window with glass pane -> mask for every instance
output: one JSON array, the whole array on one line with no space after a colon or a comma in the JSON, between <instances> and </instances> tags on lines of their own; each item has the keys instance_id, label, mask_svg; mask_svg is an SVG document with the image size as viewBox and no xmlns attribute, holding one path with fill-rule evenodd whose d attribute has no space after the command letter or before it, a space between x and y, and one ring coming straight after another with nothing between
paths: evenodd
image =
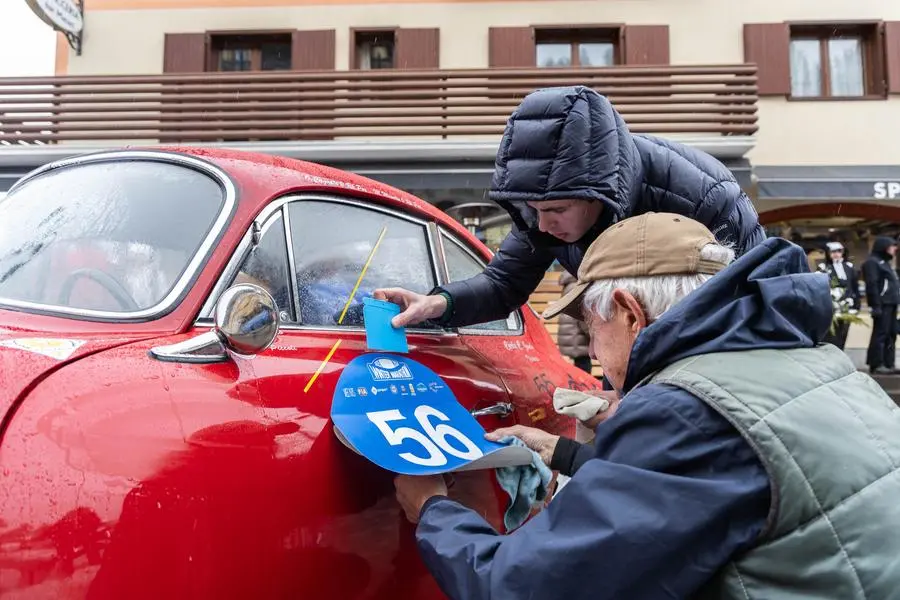
<instances>
[{"instance_id":1,"label":"window with glass pane","mask_svg":"<svg viewBox=\"0 0 900 600\"><path fill-rule=\"evenodd\" d=\"M790 60L792 95L799 97L816 97L822 95L822 71L821 64L820 43L818 39L806 40L795 39L790 42Z\"/></svg>"},{"instance_id":2,"label":"window with glass pane","mask_svg":"<svg viewBox=\"0 0 900 600\"><path fill-rule=\"evenodd\" d=\"M261 47L261 70L291 70L291 43L287 42L262 43Z\"/></svg>"},{"instance_id":3,"label":"window with glass pane","mask_svg":"<svg viewBox=\"0 0 900 600\"><path fill-rule=\"evenodd\" d=\"M399 287L425 294L434 288L435 280L425 226L356 205L319 201L299 201L291 204L289 209L292 243L297 274L297 295L300 307L299 323L313 326L362 326L362 298L371 295L375 288ZM387 231L374 256L342 322L337 322L371 251L385 227Z\"/></svg>"},{"instance_id":4,"label":"window with glass pane","mask_svg":"<svg viewBox=\"0 0 900 600\"><path fill-rule=\"evenodd\" d=\"M252 50L248 48L242 49L224 49L219 52L219 71L227 72L238 71L247 71L252 70Z\"/></svg>"},{"instance_id":5,"label":"window with glass pane","mask_svg":"<svg viewBox=\"0 0 900 600\"><path fill-rule=\"evenodd\" d=\"M190 267L206 238L225 205L225 193L220 183L195 169L171 163L146 160L121 160L78 164L48 171L20 185L0 203L0 305L4 299L48 305L67 311L80 309L124 313L152 308L164 302Z\"/></svg>"},{"instance_id":6,"label":"window with glass pane","mask_svg":"<svg viewBox=\"0 0 900 600\"><path fill-rule=\"evenodd\" d=\"M395 45L394 34L391 30L381 32L356 32L355 48L356 46L355 68L363 70L389 69L394 67L394 51Z\"/></svg>"},{"instance_id":7,"label":"window with glass pane","mask_svg":"<svg viewBox=\"0 0 900 600\"><path fill-rule=\"evenodd\" d=\"M290 279L285 230L280 212L265 223L261 229L259 243L252 248L231 285L246 283L257 285L268 291L276 302L281 320L287 322L294 321L294 311L290 289Z\"/></svg>"},{"instance_id":8,"label":"window with glass pane","mask_svg":"<svg viewBox=\"0 0 900 600\"><path fill-rule=\"evenodd\" d=\"M860 96L864 95L863 55L861 39L857 38L829 39L828 42L829 70L832 96Z\"/></svg>"},{"instance_id":9,"label":"window with glass pane","mask_svg":"<svg viewBox=\"0 0 900 600\"><path fill-rule=\"evenodd\" d=\"M876 27L872 26L799 26L792 28L792 38L790 44L791 96L797 98L808 98L831 97L837 98L858 97L883 93L877 83L884 75L875 72L876 64L867 64L867 56L877 56L884 50L875 47L877 42Z\"/></svg>"},{"instance_id":10,"label":"window with glass pane","mask_svg":"<svg viewBox=\"0 0 900 600\"><path fill-rule=\"evenodd\" d=\"M571 66L572 46L570 43L540 43L536 45L536 63L538 67L566 67Z\"/></svg>"},{"instance_id":11,"label":"window with glass pane","mask_svg":"<svg viewBox=\"0 0 900 600\"><path fill-rule=\"evenodd\" d=\"M452 240L447 236L442 234L442 241L448 273L449 281L453 282L468 279L484 271L484 265L461 247L458 243ZM514 331L518 330L518 322L515 311L508 318L466 327L463 329L470 330Z\"/></svg>"},{"instance_id":12,"label":"window with glass pane","mask_svg":"<svg viewBox=\"0 0 900 600\"><path fill-rule=\"evenodd\" d=\"M291 69L292 39L290 34L272 33L270 34L215 34L211 36L210 41L213 59L211 67L218 71L252 71L287 70Z\"/></svg>"},{"instance_id":13,"label":"window with glass pane","mask_svg":"<svg viewBox=\"0 0 900 600\"><path fill-rule=\"evenodd\" d=\"M601 67L614 65L619 31L615 29L605 29L586 28L582 29L538 29L535 33L536 63L537 67Z\"/></svg>"},{"instance_id":14,"label":"window with glass pane","mask_svg":"<svg viewBox=\"0 0 900 600\"><path fill-rule=\"evenodd\" d=\"M610 66L614 65L614 56L615 46L611 43L581 43L578 48L579 54L579 62L580 66L591 66L595 67Z\"/></svg>"}]
</instances>

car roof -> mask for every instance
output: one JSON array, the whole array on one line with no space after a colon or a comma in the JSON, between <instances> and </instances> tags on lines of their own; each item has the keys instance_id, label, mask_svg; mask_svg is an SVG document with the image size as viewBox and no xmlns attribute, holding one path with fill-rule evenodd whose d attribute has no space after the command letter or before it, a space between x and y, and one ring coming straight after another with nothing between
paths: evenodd
<instances>
[{"instance_id":1,"label":"car roof","mask_svg":"<svg viewBox=\"0 0 900 600\"><path fill-rule=\"evenodd\" d=\"M421 199L409 193L381 182L347 171L315 163L285 157L233 149L189 146L167 146L154 148L155 151L183 154L208 161L228 173L240 187L252 186L258 193L252 194L240 194L239 200L241 204L252 204L241 208L256 214L275 197L294 192L317 192L335 193L364 199L420 217L433 219L477 247L478 241L470 232L447 214Z\"/></svg>"}]
</instances>

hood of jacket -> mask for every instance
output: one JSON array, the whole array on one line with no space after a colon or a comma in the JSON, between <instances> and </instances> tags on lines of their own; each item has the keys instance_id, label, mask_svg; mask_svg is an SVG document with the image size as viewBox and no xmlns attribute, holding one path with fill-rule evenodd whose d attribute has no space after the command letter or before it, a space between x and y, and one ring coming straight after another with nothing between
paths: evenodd
<instances>
[{"instance_id":1,"label":"hood of jacket","mask_svg":"<svg viewBox=\"0 0 900 600\"><path fill-rule=\"evenodd\" d=\"M526 202L571 199L602 202L605 210L599 222L584 237L590 241L608 225L630 214L642 180L642 164L634 140L621 116L604 96L585 86L543 88L527 95L508 120L497 156L489 197L508 211L516 227L534 241L546 245L557 245L565 243L537 230L537 213Z\"/></svg>"},{"instance_id":2,"label":"hood of jacket","mask_svg":"<svg viewBox=\"0 0 900 600\"><path fill-rule=\"evenodd\" d=\"M871 253L875 256L890 261L893 257L886 251L890 246L897 245L897 241L893 238L886 236L880 236L875 239Z\"/></svg>"},{"instance_id":3,"label":"hood of jacket","mask_svg":"<svg viewBox=\"0 0 900 600\"><path fill-rule=\"evenodd\" d=\"M780 238L769 238L724 269L666 312L638 335L630 355L624 391L630 390L643 379L675 361L701 354L758 349L786 349L815 346L829 329L833 311L828 276L822 273L810 273L806 254L799 246Z\"/></svg>"}]
</instances>

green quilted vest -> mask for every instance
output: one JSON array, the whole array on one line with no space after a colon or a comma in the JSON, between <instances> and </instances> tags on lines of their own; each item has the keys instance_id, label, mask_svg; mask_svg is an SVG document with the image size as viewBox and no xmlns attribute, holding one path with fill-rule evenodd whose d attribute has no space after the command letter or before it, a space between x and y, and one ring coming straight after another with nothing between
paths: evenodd
<instances>
[{"instance_id":1,"label":"green quilted vest","mask_svg":"<svg viewBox=\"0 0 900 600\"><path fill-rule=\"evenodd\" d=\"M742 351L703 355L676 362L644 381L674 385L696 395L729 420L756 450L768 472L772 491L772 504L767 523L754 549L733 558L700 593L697 598L773 600L850 599L900 599L900 410L871 377L857 371L845 354L830 344L807 349Z\"/></svg>"}]
</instances>

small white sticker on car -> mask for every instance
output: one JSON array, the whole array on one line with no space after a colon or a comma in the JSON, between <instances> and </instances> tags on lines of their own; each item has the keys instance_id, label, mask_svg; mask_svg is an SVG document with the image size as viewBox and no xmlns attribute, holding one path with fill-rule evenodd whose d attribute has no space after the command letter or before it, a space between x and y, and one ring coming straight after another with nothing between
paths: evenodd
<instances>
[{"instance_id":1,"label":"small white sticker on car","mask_svg":"<svg viewBox=\"0 0 900 600\"><path fill-rule=\"evenodd\" d=\"M41 338L17 338L13 339L0 341L0 346L11 348L44 355L59 360L64 360L70 357L86 341L67 339Z\"/></svg>"}]
</instances>

